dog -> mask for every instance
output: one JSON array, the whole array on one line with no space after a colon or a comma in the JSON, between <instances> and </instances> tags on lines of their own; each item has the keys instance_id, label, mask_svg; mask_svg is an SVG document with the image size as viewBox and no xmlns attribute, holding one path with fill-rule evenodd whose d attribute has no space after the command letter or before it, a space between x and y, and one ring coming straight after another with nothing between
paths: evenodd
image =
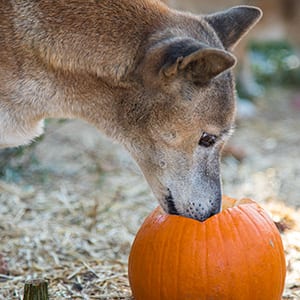
<instances>
[{"instance_id":1,"label":"dog","mask_svg":"<svg viewBox=\"0 0 300 300\"><path fill-rule=\"evenodd\" d=\"M43 132L43 119L48 118L80 118L95 126L105 134L121 143L137 162L160 204L166 212L185 216L202 221L219 212L221 205L221 189L219 163L220 151L231 133L235 116L235 95L232 69L237 62L231 51L239 41L261 17L261 9L248 6L240 6L210 15L198 15L177 11L157 0L35 0L0 0L0 147L13 147L29 143Z\"/></svg>"}]
</instances>

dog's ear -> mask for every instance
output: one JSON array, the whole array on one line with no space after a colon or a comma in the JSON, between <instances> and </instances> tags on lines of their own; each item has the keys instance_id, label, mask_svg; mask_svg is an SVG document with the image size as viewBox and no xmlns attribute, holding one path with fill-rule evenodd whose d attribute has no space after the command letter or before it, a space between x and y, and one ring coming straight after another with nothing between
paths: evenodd
<instances>
[{"instance_id":1,"label":"dog's ear","mask_svg":"<svg viewBox=\"0 0 300 300\"><path fill-rule=\"evenodd\" d=\"M235 65L236 60L234 56L228 52L221 49L211 48L199 42L192 42L188 40L182 40L170 44L165 51L163 63L159 73L168 78L170 78L181 75L194 82L205 84L212 79Z\"/></svg>"},{"instance_id":2,"label":"dog's ear","mask_svg":"<svg viewBox=\"0 0 300 300\"><path fill-rule=\"evenodd\" d=\"M222 12L209 15L205 17L206 21L213 27L220 39L226 49L233 49L238 42L258 21L262 17L262 12L259 8L250 6L238 6Z\"/></svg>"}]
</instances>

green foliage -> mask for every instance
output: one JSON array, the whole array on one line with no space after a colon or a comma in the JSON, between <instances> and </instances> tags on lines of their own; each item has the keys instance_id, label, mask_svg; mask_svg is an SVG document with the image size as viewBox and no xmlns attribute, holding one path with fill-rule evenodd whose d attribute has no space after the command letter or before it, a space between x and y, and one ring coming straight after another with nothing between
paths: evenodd
<instances>
[{"instance_id":1,"label":"green foliage","mask_svg":"<svg viewBox=\"0 0 300 300\"><path fill-rule=\"evenodd\" d=\"M264 85L264 86L269 85L298 86L299 86L300 82L300 58L296 54L295 50L291 46L290 44L284 41L273 41L269 42L252 42L250 45L250 57L254 75L258 83Z\"/></svg>"},{"instance_id":2,"label":"green foliage","mask_svg":"<svg viewBox=\"0 0 300 300\"><path fill-rule=\"evenodd\" d=\"M37 144L43 137L39 137L35 142L28 146L22 146L14 148L0 149L0 179L13 182L18 182L24 174L30 165L37 165L38 162L34 153L34 149Z\"/></svg>"}]
</instances>

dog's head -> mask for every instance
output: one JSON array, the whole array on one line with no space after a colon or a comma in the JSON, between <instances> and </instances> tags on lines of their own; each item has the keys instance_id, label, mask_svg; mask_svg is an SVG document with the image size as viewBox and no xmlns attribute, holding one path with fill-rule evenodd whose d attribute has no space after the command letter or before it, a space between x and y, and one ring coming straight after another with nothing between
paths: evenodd
<instances>
[{"instance_id":1,"label":"dog's head","mask_svg":"<svg viewBox=\"0 0 300 300\"><path fill-rule=\"evenodd\" d=\"M221 203L221 189L219 165L220 152L233 127L235 112L235 88L231 70L236 61L230 51L244 34L254 25L261 15L261 11L255 7L240 6L217 14L205 16L196 16L172 11L165 21L165 27L156 31L149 39L144 56L136 72L140 80L140 87L134 96L137 100L132 102L132 106L127 106L130 131L126 146L141 168L154 193L161 205L167 212L187 216L201 221L220 211Z\"/></svg>"}]
</instances>

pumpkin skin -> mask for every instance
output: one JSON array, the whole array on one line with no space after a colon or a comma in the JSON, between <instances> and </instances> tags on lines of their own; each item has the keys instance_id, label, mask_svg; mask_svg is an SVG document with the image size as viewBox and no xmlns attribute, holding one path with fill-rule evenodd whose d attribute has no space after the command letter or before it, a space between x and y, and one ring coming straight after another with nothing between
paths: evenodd
<instances>
[{"instance_id":1,"label":"pumpkin skin","mask_svg":"<svg viewBox=\"0 0 300 300\"><path fill-rule=\"evenodd\" d=\"M228 197L223 197L224 211L202 222L179 216L166 214L159 206L147 217L137 234L130 253L128 268L129 279L133 295L135 300L280 300L284 287L286 268L284 252L280 235L272 220L260 206L250 199L238 201Z\"/></svg>"}]
</instances>

